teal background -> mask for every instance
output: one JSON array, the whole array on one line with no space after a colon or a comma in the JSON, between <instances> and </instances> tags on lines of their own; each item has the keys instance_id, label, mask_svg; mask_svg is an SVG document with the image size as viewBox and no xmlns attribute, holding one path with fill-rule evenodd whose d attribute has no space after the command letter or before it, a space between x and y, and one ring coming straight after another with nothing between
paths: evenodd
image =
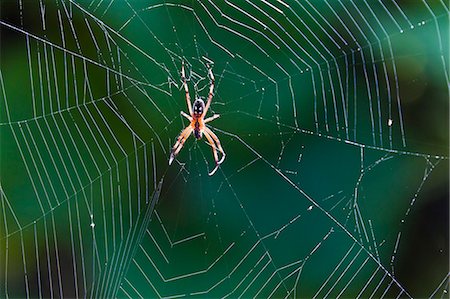
<instances>
[{"instance_id":1,"label":"teal background","mask_svg":"<svg viewBox=\"0 0 450 299\"><path fill-rule=\"evenodd\" d=\"M145 1L9 1L1 1L0 106L0 287L1 297L232 297L391 297L448 297L449 79L448 4L438 1L405 1L391 2L312 1L272 2L283 14L263 2ZM210 124L226 150L227 158L213 177L207 176L214 163L209 145L190 137L172 166L167 164L171 146L187 123L179 111L188 111L180 79L181 61L186 62L191 96L208 96L207 60L213 61L216 86L210 114L217 113L222 116ZM158 201L148 223L148 206L156 197Z\"/></svg>"}]
</instances>

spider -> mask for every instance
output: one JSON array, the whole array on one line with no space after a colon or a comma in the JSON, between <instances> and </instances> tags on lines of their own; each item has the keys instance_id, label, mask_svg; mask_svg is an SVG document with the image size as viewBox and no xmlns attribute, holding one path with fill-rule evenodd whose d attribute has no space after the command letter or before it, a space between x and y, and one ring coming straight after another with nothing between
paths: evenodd
<instances>
[{"instance_id":1,"label":"spider","mask_svg":"<svg viewBox=\"0 0 450 299\"><path fill-rule=\"evenodd\" d=\"M207 100L206 105L201 97L197 97L193 104L191 103L188 86L186 80L184 65L184 60L182 64L181 74L186 96L187 106L189 111L189 115L183 111L179 112L191 122L180 134L176 142L171 151L169 162L169 166L182 148L185 142L192 132L196 140L200 140L204 134L213 150L213 154L216 165L214 169L208 174L211 176L216 172L219 166L224 160L226 155L222 147L218 138L214 132L206 126L206 123L210 122L220 117L219 113L205 119L207 113L210 106L213 95L214 83L214 76L211 68L209 64L207 64L209 78L211 83ZM222 155L221 159L218 160L218 150Z\"/></svg>"}]
</instances>

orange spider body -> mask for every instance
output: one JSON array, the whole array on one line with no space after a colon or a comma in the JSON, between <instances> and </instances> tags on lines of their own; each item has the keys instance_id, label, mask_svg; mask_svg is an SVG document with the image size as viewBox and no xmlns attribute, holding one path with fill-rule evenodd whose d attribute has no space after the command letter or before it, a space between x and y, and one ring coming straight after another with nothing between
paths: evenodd
<instances>
[{"instance_id":1,"label":"orange spider body","mask_svg":"<svg viewBox=\"0 0 450 299\"><path fill-rule=\"evenodd\" d=\"M193 107L193 112L191 126L193 130L193 133L196 139L199 140L202 138L204 127L203 113L205 105L202 99L198 99L194 102Z\"/></svg>"},{"instance_id":2,"label":"orange spider body","mask_svg":"<svg viewBox=\"0 0 450 299\"><path fill-rule=\"evenodd\" d=\"M185 117L190 121L190 125L185 128L180 134L175 144L172 149L169 160L169 165L171 164L176 156L182 148L186 140L192 132L197 140L201 139L204 134L213 150L213 154L216 165L214 169L208 175L213 175L225 158L225 153L216 134L205 125L207 123L221 116L216 114L208 118L204 118L209 108L213 96L214 82L214 76L211 69L208 64L208 73L211 83L206 106L202 98L197 98L192 106L191 105L190 97L188 87L186 82L184 66L184 61L182 67L182 75L183 85L185 90L187 103L189 114L181 111L181 115ZM221 159L218 158L218 150L222 155Z\"/></svg>"}]
</instances>

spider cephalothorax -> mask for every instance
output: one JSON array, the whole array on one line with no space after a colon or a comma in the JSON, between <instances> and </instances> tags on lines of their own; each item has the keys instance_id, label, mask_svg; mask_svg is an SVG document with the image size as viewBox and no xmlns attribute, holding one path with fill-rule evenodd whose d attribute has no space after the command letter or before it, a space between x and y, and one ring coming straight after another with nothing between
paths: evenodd
<instances>
[{"instance_id":1,"label":"spider cephalothorax","mask_svg":"<svg viewBox=\"0 0 450 299\"><path fill-rule=\"evenodd\" d=\"M209 65L208 66L208 75L211 81L211 83L207 100L206 106L202 98L197 97L191 107L190 97L185 75L184 64L183 60L181 72L183 84L185 90L188 109L189 111L189 115L182 111L180 113L190 121L190 125L181 132L175 144L172 149L169 160L169 165L170 165L183 146L186 140L192 132L197 140L201 139L204 134L213 150L213 154L216 164L215 168L208 175L213 175L225 158L225 153L216 134L209 129L205 124L221 116L216 114L208 118L204 118L210 106L213 95L214 85L214 76ZM222 155L221 159L218 160L218 150Z\"/></svg>"},{"instance_id":2,"label":"spider cephalothorax","mask_svg":"<svg viewBox=\"0 0 450 299\"><path fill-rule=\"evenodd\" d=\"M198 98L194 101L193 108L193 115L197 117L200 117L204 110L205 106L203 99L199 98Z\"/></svg>"}]
</instances>

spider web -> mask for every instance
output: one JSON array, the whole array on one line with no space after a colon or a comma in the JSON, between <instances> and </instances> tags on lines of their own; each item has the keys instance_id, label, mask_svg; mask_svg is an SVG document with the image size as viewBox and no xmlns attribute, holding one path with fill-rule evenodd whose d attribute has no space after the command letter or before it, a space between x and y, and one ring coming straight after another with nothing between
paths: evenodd
<instances>
[{"instance_id":1,"label":"spider web","mask_svg":"<svg viewBox=\"0 0 450 299\"><path fill-rule=\"evenodd\" d=\"M294 297L448 297L449 277L448 254L448 27L449 6L442 1L175 1L18 1L1 2L0 134L1 138L0 221L0 292L5 297ZM217 113L222 116L210 124L222 142L227 158L213 178L207 175L214 165L210 145L189 138L173 165L168 167L168 155L178 133L188 124L179 112L187 109L180 79L181 61L186 62L191 97L208 95L207 63L213 63L216 86L210 114Z\"/></svg>"}]
</instances>

